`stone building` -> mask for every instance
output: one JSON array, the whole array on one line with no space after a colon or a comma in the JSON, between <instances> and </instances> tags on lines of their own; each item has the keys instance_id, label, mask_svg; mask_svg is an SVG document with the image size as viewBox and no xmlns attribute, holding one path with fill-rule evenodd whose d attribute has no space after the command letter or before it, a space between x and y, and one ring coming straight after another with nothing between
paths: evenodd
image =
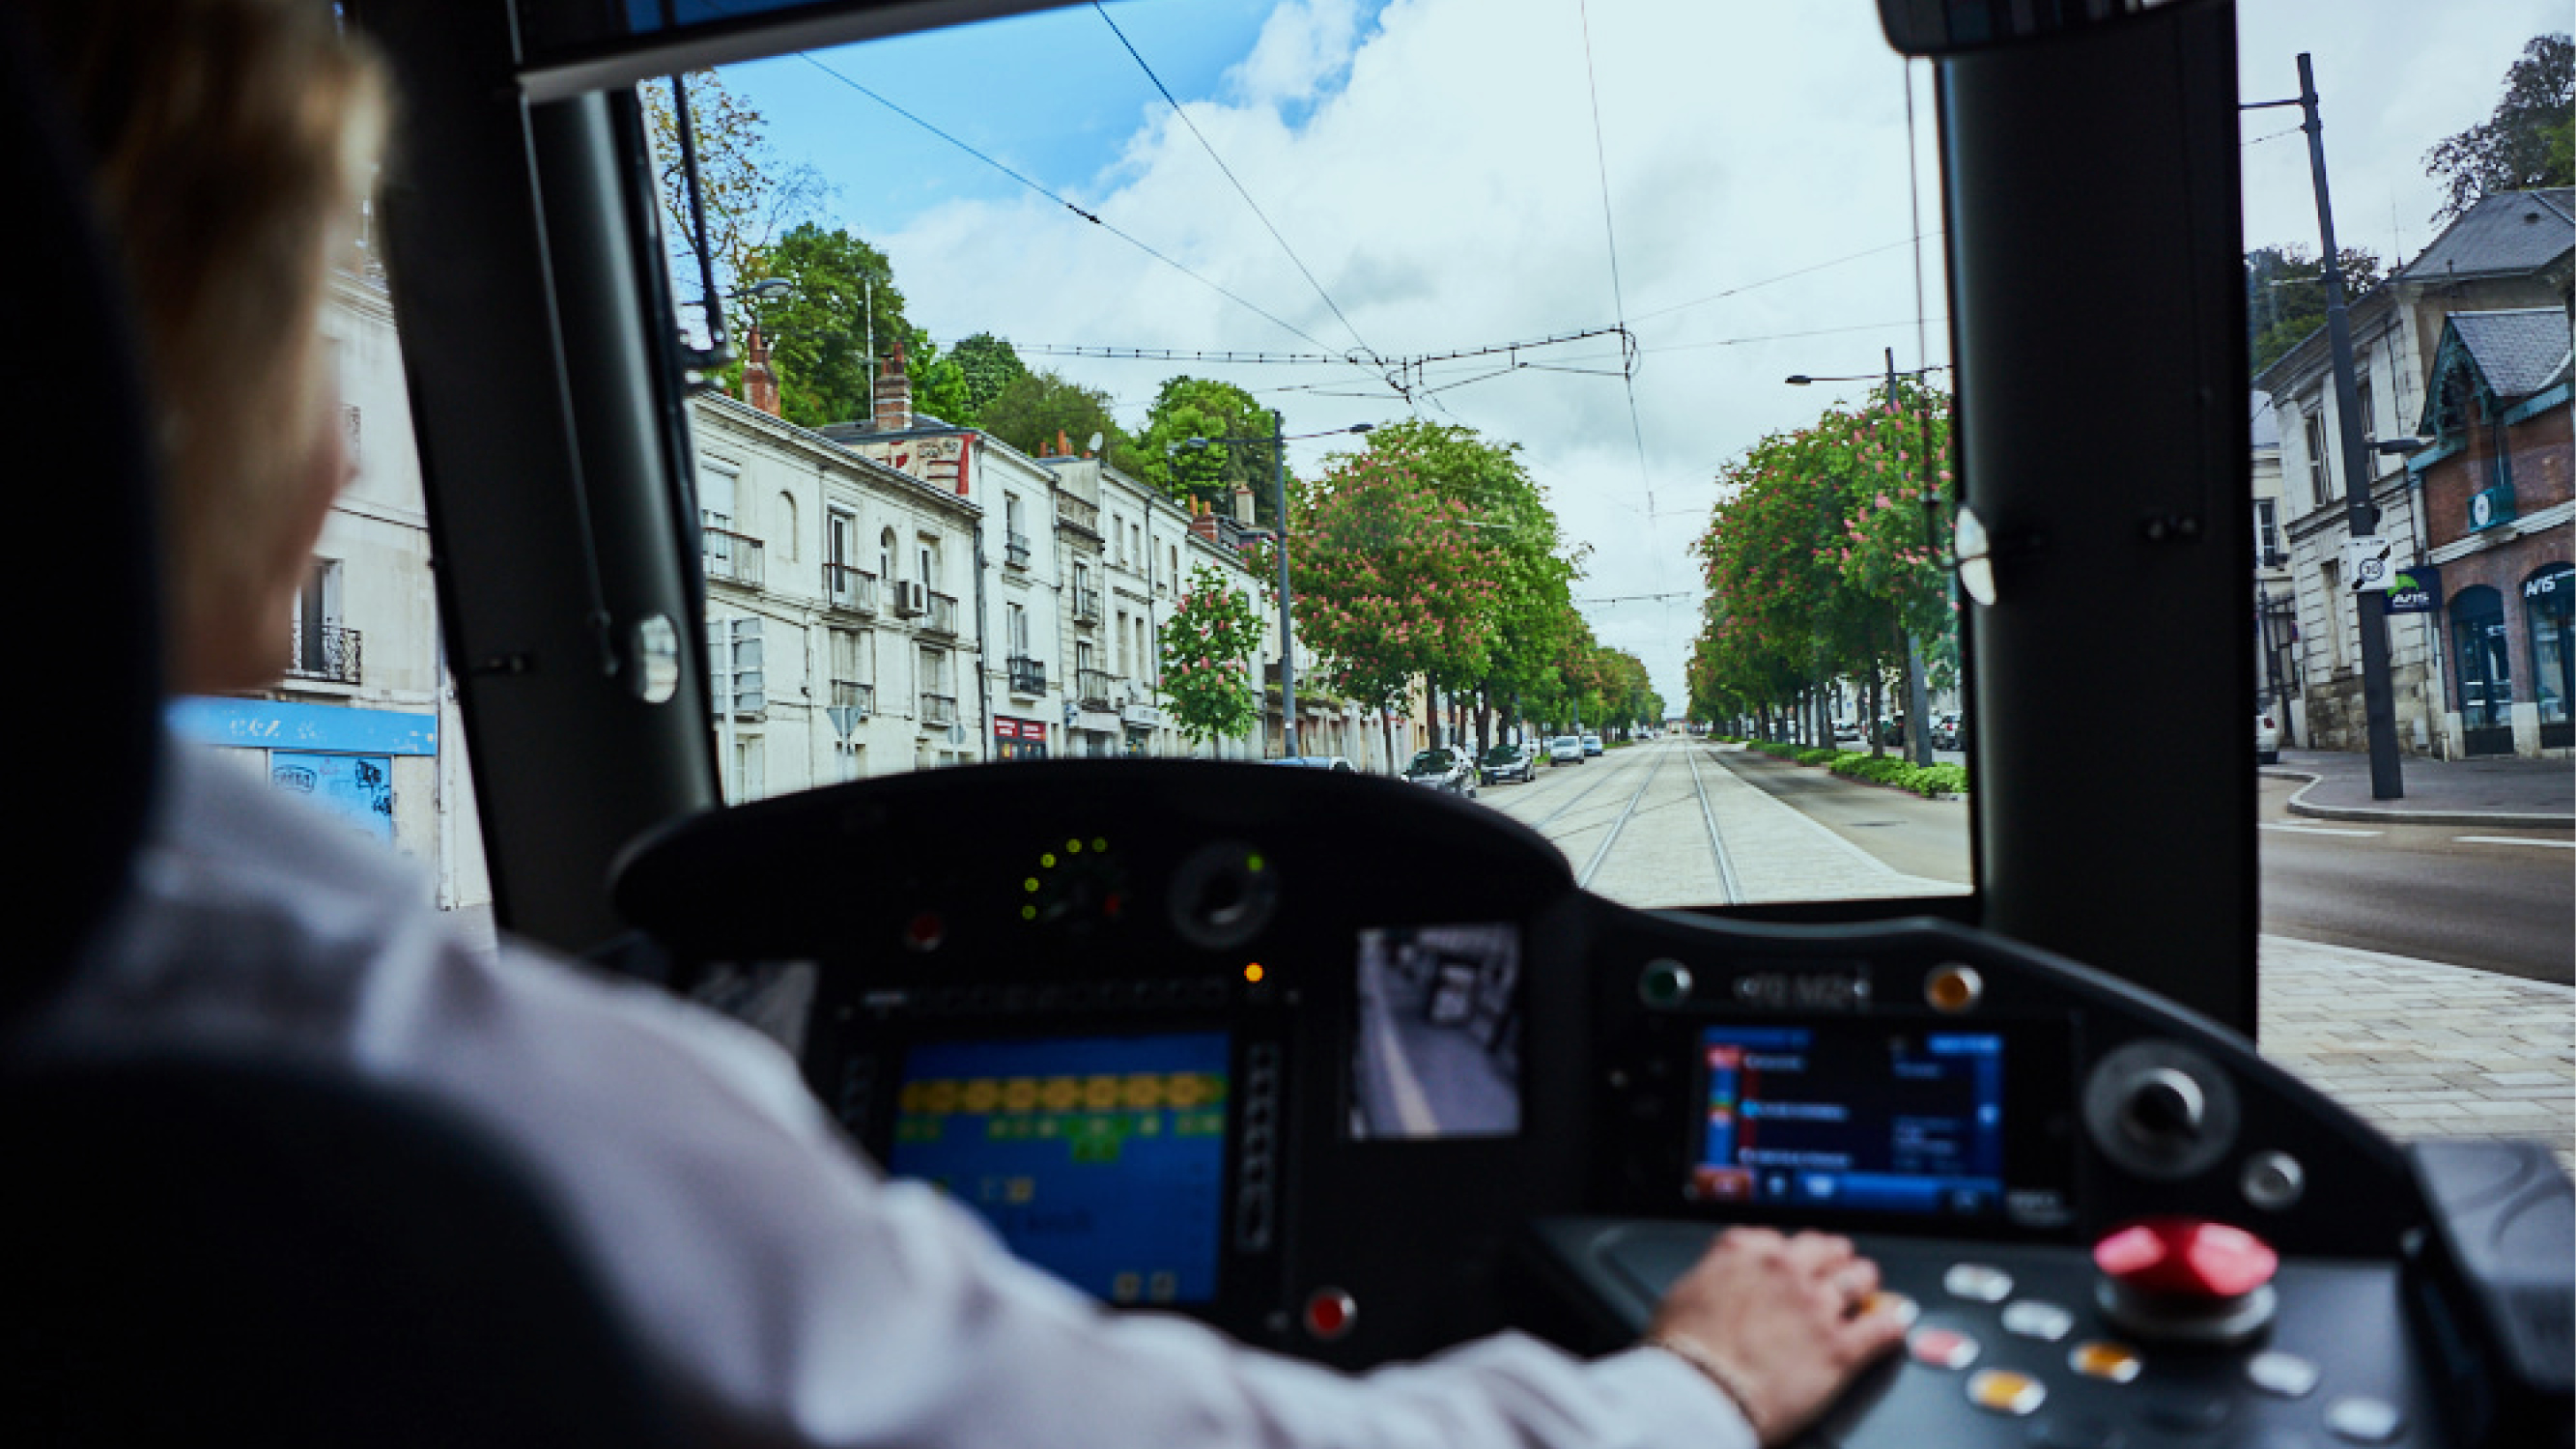
<instances>
[{"instance_id":1,"label":"stone building","mask_svg":"<svg viewBox=\"0 0 2576 1449\"><path fill-rule=\"evenodd\" d=\"M2429 563L2424 500L2404 459L2409 432L2424 410L2427 374L2446 319L2453 312L2566 306L2576 239L2576 193L2563 189L2490 195L2470 208L2384 283L2351 303L2349 312L2369 494L2379 536L2392 540L2392 561L2401 572ZM2349 530L2338 406L2324 330L2319 328L2253 379L2278 410L2284 521L2295 597L2299 690L2291 711L2292 735L2307 748L2365 750L2358 602L2343 571ZM2399 748L2417 754L2451 754L2441 644L2428 613L2393 613L2386 619Z\"/></svg>"}]
</instances>

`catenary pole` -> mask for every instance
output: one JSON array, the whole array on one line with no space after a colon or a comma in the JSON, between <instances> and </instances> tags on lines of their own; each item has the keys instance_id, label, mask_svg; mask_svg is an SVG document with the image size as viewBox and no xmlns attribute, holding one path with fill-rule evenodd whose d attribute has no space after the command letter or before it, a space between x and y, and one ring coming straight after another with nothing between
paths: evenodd
<instances>
[{"instance_id":1,"label":"catenary pole","mask_svg":"<svg viewBox=\"0 0 2576 1449\"><path fill-rule=\"evenodd\" d=\"M1273 409L1274 508L1277 540L1281 681L1283 716L1283 747L1286 758L1300 757L1294 689L1294 648L1292 626L1292 602L1286 526L1284 447L1284 415Z\"/></svg>"},{"instance_id":2,"label":"catenary pole","mask_svg":"<svg viewBox=\"0 0 2576 1449\"><path fill-rule=\"evenodd\" d=\"M2325 323L2335 391L2350 537L2360 539L2376 534L2377 509L2372 505L2369 457L2357 400L2357 386L2345 290L2334 233L2318 103L2309 53L2297 56L2304 130L2308 138L2314 193L2320 228L2327 307ZM2363 590L2356 593L2364 701L2373 799L2391 799L2403 797L2383 590Z\"/></svg>"}]
</instances>

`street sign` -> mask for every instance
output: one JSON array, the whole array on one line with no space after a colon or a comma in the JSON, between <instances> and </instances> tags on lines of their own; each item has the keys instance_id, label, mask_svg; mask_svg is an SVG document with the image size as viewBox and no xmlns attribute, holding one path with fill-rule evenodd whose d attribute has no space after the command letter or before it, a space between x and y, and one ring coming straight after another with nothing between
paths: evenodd
<instances>
[{"instance_id":1,"label":"street sign","mask_svg":"<svg viewBox=\"0 0 2576 1449\"><path fill-rule=\"evenodd\" d=\"M2417 564L2394 570L2385 605L2387 614L2431 614L2439 608L2442 597L2439 567L2433 565Z\"/></svg>"},{"instance_id":2,"label":"street sign","mask_svg":"<svg viewBox=\"0 0 2576 1449\"><path fill-rule=\"evenodd\" d=\"M2366 535L2346 540L2344 554L2344 573L2349 590L2354 593L2386 591L2392 582L2391 540L2383 536Z\"/></svg>"}]
</instances>

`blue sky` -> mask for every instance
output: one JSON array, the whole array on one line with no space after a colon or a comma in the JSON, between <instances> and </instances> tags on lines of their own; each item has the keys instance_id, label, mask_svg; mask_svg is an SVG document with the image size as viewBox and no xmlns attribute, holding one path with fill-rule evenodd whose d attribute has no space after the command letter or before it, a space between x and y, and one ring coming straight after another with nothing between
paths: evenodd
<instances>
[{"instance_id":1,"label":"blue sky","mask_svg":"<svg viewBox=\"0 0 2576 1449\"><path fill-rule=\"evenodd\" d=\"M1905 107L1914 88L1925 228L1940 225L1929 72L1886 51L1870 0L1310 0L1120 0L1112 13L1369 345L1383 355L1420 353L1607 323L1619 315L1603 221L1604 180L1618 239L1619 287L1644 353L1633 397L1615 379L1526 370L1407 401L1359 367L1254 368L1031 357L1110 394L1131 426L1166 375L1224 376L1282 408L1292 434L1419 414L1519 444L1585 556L1580 598L1692 592L1687 543L1704 525L1718 465L1770 431L1802 425L1846 389L1787 389L1783 375L1873 372L1891 346L1901 367L1946 360L1937 236L1923 278L1930 323L1918 349ZM729 80L766 113L779 161L814 165L833 189L826 215L888 250L914 321L945 340L988 329L1017 342L1308 350L1314 345L1069 214L792 57L730 69ZM1088 6L826 53L828 63L1337 350L1347 332ZM2316 53L2341 239L2388 254L2424 246L2437 193L2421 171L2425 148L2486 116L2526 39L2568 22L2560 0L2241 0L2241 73L2249 99L2288 94L2299 49ZM2277 110L2245 118L2246 233L2251 243L2315 241L2304 149ZM1598 636L1645 658L1665 698L1678 702L1696 595L1588 608Z\"/></svg>"}]
</instances>

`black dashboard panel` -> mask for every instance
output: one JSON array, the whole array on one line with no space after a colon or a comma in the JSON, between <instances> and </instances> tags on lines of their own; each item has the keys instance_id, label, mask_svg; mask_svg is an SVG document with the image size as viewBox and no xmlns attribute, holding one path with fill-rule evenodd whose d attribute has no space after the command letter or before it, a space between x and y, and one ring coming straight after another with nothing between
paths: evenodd
<instances>
[{"instance_id":1,"label":"black dashboard panel","mask_svg":"<svg viewBox=\"0 0 2576 1449\"><path fill-rule=\"evenodd\" d=\"M1850 925L1774 925L1630 909L1583 893L1550 843L1487 809L1391 781L1244 765L1124 760L992 765L867 781L717 812L661 830L627 852L615 886L619 908L690 970L795 962L815 983L802 1060L814 1091L880 1162L933 1179L990 1219L1015 1250L1111 1303L1194 1314L1250 1341L1350 1367L1414 1356L1511 1326L1595 1352L1630 1342L1662 1289L1729 1223L1852 1232L1922 1310L1917 1354L1878 1373L1829 1419L1821 1443L2162 1443L2220 1431L2330 1435L2380 1422L2397 1445L2505 1443L2447 1406L2474 1401L2556 1410L2566 1390L2500 1370L2474 1320L2507 1267L2476 1268L2479 1251L2424 1252L2441 1178L2492 1170L2483 1162L2427 1169L2227 1031L2110 977L1970 927L1928 917ZM2265 1280L2177 1297L2155 1267L2106 1276L2120 1245L2220 1243ZM2399 1315L2443 1326L2437 1397ZM2570 1301L2566 1267L2538 1275L2549 1312ZM2530 1179L2562 1211L2564 1176Z\"/></svg>"}]
</instances>

